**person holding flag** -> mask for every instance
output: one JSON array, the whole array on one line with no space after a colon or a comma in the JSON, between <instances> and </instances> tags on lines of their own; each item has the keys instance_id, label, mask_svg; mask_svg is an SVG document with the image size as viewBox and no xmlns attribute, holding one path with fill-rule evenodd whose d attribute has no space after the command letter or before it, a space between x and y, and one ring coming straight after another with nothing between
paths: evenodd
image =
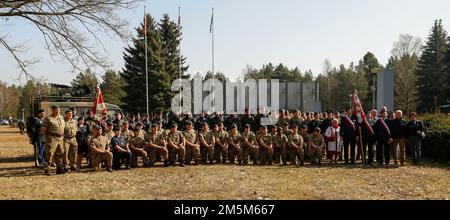
<instances>
[{"instance_id":1,"label":"person holding flag","mask_svg":"<svg viewBox=\"0 0 450 220\"><path fill-rule=\"evenodd\" d=\"M368 121L364 113L364 110L358 96L358 92L355 90L352 97L353 105L353 113L352 115L357 119L356 122L356 131L357 135L356 140L359 147L358 148L356 158L359 159L360 157L364 165L366 162L366 147L368 143L367 140L368 140L373 136L374 132L372 127Z\"/></svg>"}]
</instances>

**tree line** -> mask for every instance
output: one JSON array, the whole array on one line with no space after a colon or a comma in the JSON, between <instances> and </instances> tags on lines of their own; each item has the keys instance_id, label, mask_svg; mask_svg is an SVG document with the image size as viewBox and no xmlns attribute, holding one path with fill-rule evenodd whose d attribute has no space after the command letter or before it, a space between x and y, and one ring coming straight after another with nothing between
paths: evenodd
<instances>
[{"instance_id":1,"label":"tree line","mask_svg":"<svg viewBox=\"0 0 450 220\"><path fill-rule=\"evenodd\" d=\"M368 52L356 63L352 62L346 65L333 66L330 60L325 59L322 72L314 74L311 70L303 71L298 67L290 68L280 63L276 65L269 63L257 68L247 65L243 71L240 79L245 80L251 78L277 79L295 82L317 82L320 86L319 94L323 110L336 110L343 109L348 106L349 96L355 89L359 91L359 96L366 109L375 107L372 98L373 75L384 69L393 69L395 82L395 107L407 111L432 112L437 110L440 106L450 104L450 38L441 20L436 20L425 43L420 38L407 34L401 34L394 43L388 63L384 67L372 52ZM179 45L182 38L182 27L166 14L157 22L150 14L147 14L147 48L149 87L149 105L151 111L162 110L169 110L171 99L175 94L170 91L171 83L180 77L180 64L182 78L187 79L192 78L187 72L189 67L186 63L186 57L179 55ZM107 70L100 78L89 69L78 74L72 82L72 86L86 85L93 89L96 84L100 84L106 102L119 105L127 112L134 113L146 111L145 94L146 90L145 79L145 37L143 22L135 29L136 33L131 44L124 48L123 56L125 63L121 71ZM48 89L42 81L36 80L30 80L23 86L9 85L0 82L0 116L4 117L9 115L13 117L21 115L22 107L28 114L29 104L29 96L37 91L44 92ZM215 72L214 77L219 80L225 80L227 75L221 72ZM210 79L214 75L208 71L203 79ZM196 72L193 77L200 76Z\"/></svg>"}]
</instances>

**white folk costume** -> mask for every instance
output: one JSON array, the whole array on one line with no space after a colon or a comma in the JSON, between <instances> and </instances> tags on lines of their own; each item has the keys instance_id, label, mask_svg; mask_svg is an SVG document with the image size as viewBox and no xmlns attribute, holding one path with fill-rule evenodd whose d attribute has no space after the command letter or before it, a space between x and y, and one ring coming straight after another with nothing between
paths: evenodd
<instances>
[{"instance_id":1,"label":"white folk costume","mask_svg":"<svg viewBox=\"0 0 450 220\"><path fill-rule=\"evenodd\" d=\"M325 135L328 144L327 148L328 154L326 155L339 155L342 149L341 146L341 140L340 131L340 127L334 128L336 127L331 126L326 130Z\"/></svg>"}]
</instances>

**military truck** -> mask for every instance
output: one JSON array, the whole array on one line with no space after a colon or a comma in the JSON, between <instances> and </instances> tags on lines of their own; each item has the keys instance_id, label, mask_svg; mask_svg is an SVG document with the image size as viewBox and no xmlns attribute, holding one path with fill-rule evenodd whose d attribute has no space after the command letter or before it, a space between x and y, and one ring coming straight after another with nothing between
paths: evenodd
<instances>
[{"instance_id":1,"label":"military truck","mask_svg":"<svg viewBox=\"0 0 450 220\"><path fill-rule=\"evenodd\" d=\"M44 110L47 116L51 114L51 107L55 105L59 106L61 110L61 114L64 115L64 112L69 109L73 111L75 119L82 116L86 117L88 111L92 109L93 103L95 99L96 95L93 91L95 90L85 86L74 88L69 86L57 84L47 84L50 88L50 92L45 94L33 94L30 98L30 114L27 118L27 133L34 150L34 156L35 166L39 167L37 141L36 136L36 132L40 132L35 130L35 119L39 110ZM113 119L116 112L123 113L120 107L116 105L105 103L109 117Z\"/></svg>"}]
</instances>

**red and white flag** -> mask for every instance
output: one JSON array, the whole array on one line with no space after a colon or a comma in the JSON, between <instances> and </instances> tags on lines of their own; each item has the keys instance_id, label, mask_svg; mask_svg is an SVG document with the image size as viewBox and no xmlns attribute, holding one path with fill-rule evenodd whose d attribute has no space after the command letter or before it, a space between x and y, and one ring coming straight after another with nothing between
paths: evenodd
<instances>
[{"instance_id":1,"label":"red and white flag","mask_svg":"<svg viewBox=\"0 0 450 220\"><path fill-rule=\"evenodd\" d=\"M95 116L97 113L98 112L107 112L106 106L104 102L103 95L99 86L97 85L96 87L97 95L95 100L94 101L93 105L92 110Z\"/></svg>"},{"instance_id":2,"label":"red and white flag","mask_svg":"<svg viewBox=\"0 0 450 220\"><path fill-rule=\"evenodd\" d=\"M143 28L145 39L147 36L147 17L144 12L144 18L142 19L144 19L143 23L144 29Z\"/></svg>"},{"instance_id":3,"label":"red and white flag","mask_svg":"<svg viewBox=\"0 0 450 220\"><path fill-rule=\"evenodd\" d=\"M353 103L353 115L355 115L357 119L358 123L363 124L368 130L371 135L374 135L374 132L372 128L368 122L364 113L364 110L361 103L356 90L355 90L352 97Z\"/></svg>"}]
</instances>

